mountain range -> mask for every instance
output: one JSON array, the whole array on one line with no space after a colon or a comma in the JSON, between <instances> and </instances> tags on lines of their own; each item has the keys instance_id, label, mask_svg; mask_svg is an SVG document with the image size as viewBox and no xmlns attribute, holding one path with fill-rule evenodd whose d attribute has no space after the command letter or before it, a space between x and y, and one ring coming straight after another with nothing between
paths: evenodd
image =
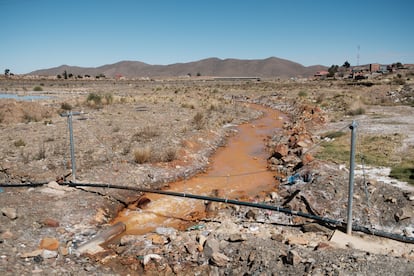
<instances>
[{"instance_id":1,"label":"mountain range","mask_svg":"<svg viewBox=\"0 0 414 276\"><path fill-rule=\"evenodd\" d=\"M64 65L57 67L32 71L29 75L51 76L62 75L64 71L75 76L82 76L87 75L95 77L102 74L108 77L123 76L130 78L145 77L176 77L189 75L196 76L229 77L263 77L268 78L279 77L283 78L312 76L316 71L327 70L327 66L317 65L306 67L298 63L287 60L274 57L252 60L240 59L228 59L210 58L192 62L184 63L177 63L166 65L152 65L138 61L123 61L98 67L83 67Z\"/></svg>"}]
</instances>

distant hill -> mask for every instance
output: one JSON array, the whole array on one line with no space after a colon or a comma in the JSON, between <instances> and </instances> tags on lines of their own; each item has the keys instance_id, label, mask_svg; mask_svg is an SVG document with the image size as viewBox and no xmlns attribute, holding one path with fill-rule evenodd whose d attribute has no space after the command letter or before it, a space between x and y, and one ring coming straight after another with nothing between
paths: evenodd
<instances>
[{"instance_id":1,"label":"distant hill","mask_svg":"<svg viewBox=\"0 0 414 276\"><path fill-rule=\"evenodd\" d=\"M33 71L28 75L55 76L61 74L66 70L68 74L96 76L102 74L108 77L114 77L119 75L131 78L136 77L171 77L184 76L190 74L195 77L198 73L202 76L227 77L305 77L312 76L316 71L325 70L328 68L320 65L306 67L298 63L287 60L274 57L257 60L227 59L210 58L192 62L184 63L178 63L167 65L152 65L137 61L123 61L94 68L81 67L64 65L58 67Z\"/></svg>"}]
</instances>

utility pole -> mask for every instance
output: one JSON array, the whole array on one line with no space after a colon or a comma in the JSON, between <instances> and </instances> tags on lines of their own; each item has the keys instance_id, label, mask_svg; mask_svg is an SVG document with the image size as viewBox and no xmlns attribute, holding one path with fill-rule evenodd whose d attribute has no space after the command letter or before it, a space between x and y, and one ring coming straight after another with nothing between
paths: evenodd
<instances>
[{"instance_id":1,"label":"utility pole","mask_svg":"<svg viewBox=\"0 0 414 276\"><path fill-rule=\"evenodd\" d=\"M350 159L349 180L349 188L348 199L347 220L347 234L351 236L352 230L352 210L353 196L354 180L355 158L355 149L356 131L357 123L353 120L352 123L349 127L351 130L351 144Z\"/></svg>"},{"instance_id":2,"label":"utility pole","mask_svg":"<svg viewBox=\"0 0 414 276\"><path fill-rule=\"evenodd\" d=\"M68 126L70 139L70 149L71 159L72 177L72 181L75 182L76 182L76 166L75 157L74 140L73 136L72 117L75 115L79 115L82 113L78 112L74 112L70 111L69 112L60 114L61 117L67 117Z\"/></svg>"}]
</instances>

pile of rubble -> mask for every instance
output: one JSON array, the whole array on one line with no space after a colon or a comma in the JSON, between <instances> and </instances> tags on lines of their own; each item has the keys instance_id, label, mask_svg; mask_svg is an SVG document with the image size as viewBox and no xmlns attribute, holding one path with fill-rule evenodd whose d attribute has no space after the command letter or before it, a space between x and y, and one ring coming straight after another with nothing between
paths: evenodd
<instances>
[{"instance_id":1,"label":"pile of rubble","mask_svg":"<svg viewBox=\"0 0 414 276\"><path fill-rule=\"evenodd\" d=\"M324 123L325 119L322 111L320 108L307 105L303 105L296 108L297 115L293 116L296 120L292 122L285 122L282 132L276 135L266 144L272 153L269 159L269 169L277 172L285 177L279 178L283 182L293 183L296 179L300 177L306 181L310 181L310 175L304 175L300 176L295 174L299 169L313 161L314 157L308 152L314 146L314 139L311 132L308 129ZM285 178L290 175L291 177Z\"/></svg>"}]
</instances>

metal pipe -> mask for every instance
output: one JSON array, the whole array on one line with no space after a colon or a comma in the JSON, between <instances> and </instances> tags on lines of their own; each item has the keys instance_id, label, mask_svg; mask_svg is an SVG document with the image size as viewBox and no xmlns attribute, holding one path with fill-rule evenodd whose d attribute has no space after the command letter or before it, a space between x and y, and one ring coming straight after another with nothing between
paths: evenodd
<instances>
[{"instance_id":1,"label":"metal pipe","mask_svg":"<svg viewBox=\"0 0 414 276\"><path fill-rule=\"evenodd\" d=\"M351 130L351 142L350 159L349 180L348 202L347 213L347 227L346 231L348 235L352 235L352 210L353 198L354 180L355 158L355 149L356 131L357 123L353 120L352 123L349 127Z\"/></svg>"},{"instance_id":2,"label":"metal pipe","mask_svg":"<svg viewBox=\"0 0 414 276\"><path fill-rule=\"evenodd\" d=\"M184 197L203 200L226 203L231 204L270 210L307 218L327 224L344 228L344 223L341 221L301 212L288 209L281 207L261 204L214 197L175 192L131 187L110 184L90 183L81 183L66 182L58 184L74 187L86 187L107 188L111 188L141 192L146 193L151 193L167 195L171 196ZM383 237L399 241L414 244L414 237L409 237L373 229L358 225L352 225L352 230L357 231L372 235ZM5 183L0 183L0 187L28 187L41 186L48 183L47 182L41 183L25 183L21 184Z\"/></svg>"}]
</instances>

